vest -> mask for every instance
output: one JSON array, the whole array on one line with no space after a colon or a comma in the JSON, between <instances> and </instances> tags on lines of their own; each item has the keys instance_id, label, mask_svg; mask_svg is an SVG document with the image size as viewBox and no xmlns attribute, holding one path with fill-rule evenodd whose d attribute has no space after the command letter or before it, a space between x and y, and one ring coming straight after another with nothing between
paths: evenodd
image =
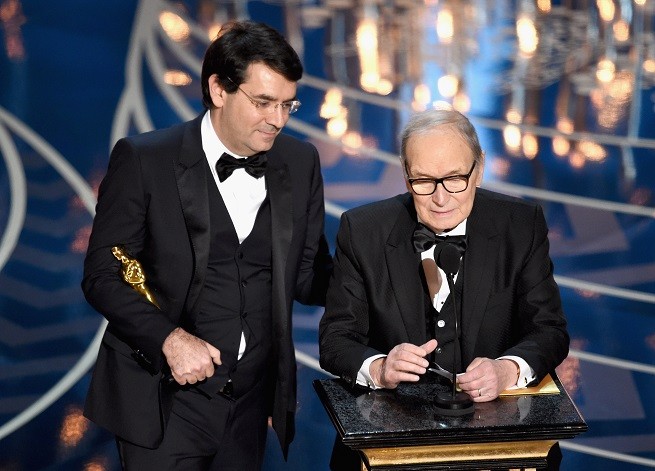
<instances>
[{"instance_id":1,"label":"vest","mask_svg":"<svg viewBox=\"0 0 655 471\"><path fill-rule=\"evenodd\" d=\"M222 365L217 366L214 376L195 386L211 397L217 393L230 379L233 383L234 397L239 397L254 386L266 376L272 355L272 330L271 307L272 300L271 273L272 256L270 203L267 195L259 209L253 229L246 239L240 244L233 224L221 195L207 165L210 217L210 248L205 283L200 294L198 313L186 325L190 332L220 349ZM237 360L242 331L246 340L246 349L241 359Z\"/></svg>"},{"instance_id":2,"label":"vest","mask_svg":"<svg viewBox=\"0 0 655 471\"><path fill-rule=\"evenodd\" d=\"M439 312L433 307L432 302L427 291L427 284L424 282L426 305L426 326L428 339L435 338L438 343L437 349L432 353L431 358L443 368L449 371L453 370L453 354L455 345L454 298L457 302L458 320L458 329L460 337L460 349L457 353L457 359L460 372L464 371L465 365L462 364L461 345L462 321L462 299L464 274L463 273L463 263L460 263L460 267L455 284L455 293L451 292Z\"/></svg>"}]
</instances>

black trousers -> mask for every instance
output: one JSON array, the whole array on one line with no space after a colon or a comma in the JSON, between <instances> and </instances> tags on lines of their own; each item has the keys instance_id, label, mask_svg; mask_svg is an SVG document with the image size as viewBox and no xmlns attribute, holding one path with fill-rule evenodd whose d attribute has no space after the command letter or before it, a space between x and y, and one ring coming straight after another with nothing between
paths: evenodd
<instances>
[{"instance_id":1,"label":"black trousers","mask_svg":"<svg viewBox=\"0 0 655 471\"><path fill-rule=\"evenodd\" d=\"M230 399L217 394L211 398L193 388L181 389L174 396L172 409L162 442L158 448L152 449L143 448L117 438L117 444L122 466L125 471L171 470L180 471L257 471L261 469L264 456L268 417L263 379L252 389L237 399Z\"/></svg>"}]
</instances>

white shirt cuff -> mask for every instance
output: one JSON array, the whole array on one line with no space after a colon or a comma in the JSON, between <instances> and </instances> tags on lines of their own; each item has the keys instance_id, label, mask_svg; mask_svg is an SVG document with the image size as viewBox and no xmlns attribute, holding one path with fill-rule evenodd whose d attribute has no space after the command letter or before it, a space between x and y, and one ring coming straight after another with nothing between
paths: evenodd
<instances>
[{"instance_id":1,"label":"white shirt cuff","mask_svg":"<svg viewBox=\"0 0 655 471\"><path fill-rule=\"evenodd\" d=\"M370 375L370 371L369 371L371 363L376 359L385 357L387 356L383 354L379 354L370 357L364 361L361 367L358 372L356 382L359 385L367 387L371 389L380 389L380 387L376 385Z\"/></svg>"},{"instance_id":2,"label":"white shirt cuff","mask_svg":"<svg viewBox=\"0 0 655 471\"><path fill-rule=\"evenodd\" d=\"M497 359L507 359L516 362L519 366L520 371L518 379L516 384L508 389L519 389L524 388L536 378L534 370L528 365L526 361L519 357L515 356L502 356Z\"/></svg>"}]
</instances>

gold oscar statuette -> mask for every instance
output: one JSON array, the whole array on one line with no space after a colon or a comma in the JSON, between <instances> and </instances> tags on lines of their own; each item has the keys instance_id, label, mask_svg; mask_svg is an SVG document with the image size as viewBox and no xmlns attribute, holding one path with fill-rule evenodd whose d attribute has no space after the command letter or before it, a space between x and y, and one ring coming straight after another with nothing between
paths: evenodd
<instances>
[{"instance_id":1,"label":"gold oscar statuette","mask_svg":"<svg viewBox=\"0 0 655 471\"><path fill-rule=\"evenodd\" d=\"M132 288L144 296L147 300L158 308L160 308L153 295L146 285L146 278L141 265L139 261L129 256L121 246L114 246L111 250L116 259L120 261L122 266L121 271L122 276L125 282L132 286Z\"/></svg>"}]
</instances>

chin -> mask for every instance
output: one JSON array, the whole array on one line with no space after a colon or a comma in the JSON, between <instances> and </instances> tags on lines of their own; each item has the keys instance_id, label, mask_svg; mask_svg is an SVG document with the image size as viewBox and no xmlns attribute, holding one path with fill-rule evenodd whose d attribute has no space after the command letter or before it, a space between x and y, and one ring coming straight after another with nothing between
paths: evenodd
<instances>
[{"instance_id":1,"label":"chin","mask_svg":"<svg viewBox=\"0 0 655 471\"><path fill-rule=\"evenodd\" d=\"M430 227L437 233L443 232L451 229L457 226L459 222L447 220L439 220L438 222L430 221L429 222Z\"/></svg>"}]
</instances>

